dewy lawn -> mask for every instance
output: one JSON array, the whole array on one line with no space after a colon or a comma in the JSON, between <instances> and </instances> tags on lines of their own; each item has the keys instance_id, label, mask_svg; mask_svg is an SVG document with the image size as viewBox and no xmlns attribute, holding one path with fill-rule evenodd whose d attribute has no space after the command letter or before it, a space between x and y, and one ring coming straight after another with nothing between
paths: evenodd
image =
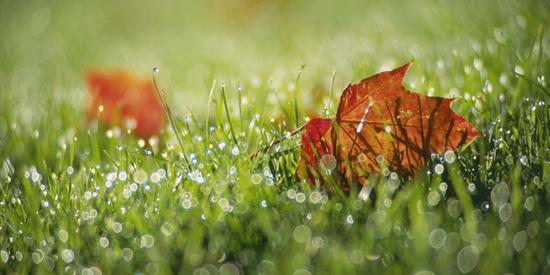
<instances>
[{"instance_id":1,"label":"dewy lawn","mask_svg":"<svg viewBox=\"0 0 550 275\"><path fill-rule=\"evenodd\" d=\"M381 3L366 1L210 1L200 3L68 1L52 2L0 2L0 273L15 274L75 273L80 274L368 274L550 274L550 112L548 101L550 7L547 1L388 1ZM353 188L347 192L329 192L296 177L302 134L293 132L313 117L334 117L344 87L376 73L391 69L415 59L404 83L406 89L430 96L456 97L451 109L474 125L480 134L473 142L450 153L429 156L426 167L409 179L387 168L369 179L369 190ZM150 81L154 76L172 114L156 136L145 138L129 134L125 125L110 127L87 117L89 98L85 73L92 70L125 70Z\"/></svg>"}]
</instances>

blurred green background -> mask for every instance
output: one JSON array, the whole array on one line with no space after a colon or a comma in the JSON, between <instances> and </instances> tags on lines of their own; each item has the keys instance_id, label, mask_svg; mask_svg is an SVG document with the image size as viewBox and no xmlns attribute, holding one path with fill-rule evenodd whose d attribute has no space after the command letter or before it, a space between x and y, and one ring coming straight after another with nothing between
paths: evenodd
<instances>
[{"instance_id":1,"label":"blurred green background","mask_svg":"<svg viewBox=\"0 0 550 275\"><path fill-rule=\"evenodd\" d=\"M274 86L284 87L295 79L301 65L305 64L302 96L307 107L309 95L318 96L319 89L329 85L333 70L336 74L336 91L340 91L346 84L383 69L388 69L415 59L419 65L413 67L435 68L437 61L451 62L456 56L504 43L517 47L535 35L540 26L548 26L548 1L453 1L431 0L409 1L270 1L252 0L162 1L0 1L0 89L2 101L18 106L14 111L26 117L41 116L52 104L43 104L53 97L53 102L65 101L80 104L86 99L81 75L89 68L124 68L149 77L153 66L160 66L163 85L167 91L175 96L174 107L177 111L191 110L200 113L206 103L207 94L214 79L251 86L257 86L271 80ZM512 70L517 57L509 56L502 59L505 70Z\"/></svg>"}]
</instances>

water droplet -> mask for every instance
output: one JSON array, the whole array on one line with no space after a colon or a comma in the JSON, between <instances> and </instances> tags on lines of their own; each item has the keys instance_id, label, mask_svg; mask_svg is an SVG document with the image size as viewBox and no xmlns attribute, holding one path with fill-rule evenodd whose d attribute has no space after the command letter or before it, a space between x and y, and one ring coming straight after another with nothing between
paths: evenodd
<instances>
[{"instance_id":1,"label":"water droplet","mask_svg":"<svg viewBox=\"0 0 550 275\"><path fill-rule=\"evenodd\" d=\"M530 196L525 200L524 205L525 209L529 211L532 211L534 207L535 203L535 200L533 196Z\"/></svg>"},{"instance_id":2,"label":"water droplet","mask_svg":"<svg viewBox=\"0 0 550 275\"><path fill-rule=\"evenodd\" d=\"M190 179L198 184L203 184L204 182L204 178L202 174L199 170L194 170L188 174Z\"/></svg>"},{"instance_id":3,"label":"water droplet","mask_svg":"<svg viewBox=\"0 0 550 275\"><path fill-rule=\"evenodd\" d=\"M531 238L533 238L538 234L539 230L539 225L538 221L533 221L528 224L527 229L528 236Z\"/></svg>"},{"instance_id":4,"label":"water droplet","mask_svg":"<svg viewBox=\"0 0 550 275\"><path fill-rule=\"evenodd\" d=\"M490 203L486 201L484 201L483 203L482 201L481 207L482 211L487 212L490 208Z\"/></svg>"},{"instance_id":5,"label":"water droplet","mask_svg":"<svg viewBox=\"0 0 550 275\"><path fill-rule=\"evenodd\" d=\"M510 203L506 203L500 207L498 212L500 219L504 222L508 222L510 219L512 215L512 207Z\"/></svg>"},{"instance_id":6,"label":"water droplet","mask_svg":"<svg viewBox=\"0 0 550 275\"><path fill-rule=\"evenodd\" d=\"M515 250L519 252L525 248L527 241L527 232L525 231L521 231L517 233L516 233L513 238L513 246Z\"/></svg>"},{"instance_id":7,"label":"water droplet","mask_svg":"<svg viewBox=\"0 0 550 275\"><path fill-rule=\"evenodd\" d=\"M122 231L122 224L118 222L114 222L111 227L112 227L113 232L118 234L119 233Z\"/></svg>"},{"instance_id":8,"label":"water droplet","mask_svg":"<svg viewBox=\"0 0 550 275\"><path fill-rule=\"evenodd\" d=\"M73 251L70 249L63 249L61 252L61 256L62 260L66 263L69 263L73 261L75 256Z\"/></svg>"},{"instance_id":9,"label":"water droplet","mask_svg":"<svg viewBox=\"0 0 550 275\"><path fill-rule=\"evenodd\" d=\"M173 232L174 234L174 230L175 228L173 224L169 222L165 222L160 226L160 230L164 236L168 236L172 235Z\"/></svg>"},{"instance_id":10,"label":"water droplet","mask_svg":"<svg viewBox=\"0 0 550 275\"><path fill-rule=\"evenodd\" d=\"M108 247L110 242L109 241L106 237L101 237L99 240L99 242L100 246L104 248Z\"/></svg>"},{"instance_id":11,"label":"water droplet","mask_svg":"<svg viewBox=\"0 0 550 275\"><path fill-rule=\"evenodd\" d=\"M430 191L427 197L427 201L430 206L436 206L439 202L441 198L441 195L436 191Z\"/></svg>"},{"instance_id":12,"label":"water droplet","mask_svg":"<svg viewBox=\"0 0 550 275\"><path fill-rule=\"evenodd\" d=\"M454 152L455 151L446 151L444 154L444 158L446 162L450 164L451 163L452 163L456 160L456 156Z\"/></svg>"},{"instance_id":13,"label":"water droplet","mask_svg":"<svg viewBox=\"0 0 550 275\"><path fill-rule=\"evenodd\" d=\"M231 154L235 156L239 155L240 151L238 147L236 146L235 145L231 151Z\"/></svg>"},{"instance_id":14,"label":"water droplet","mask_svg":"<svg viewBox=\"0 0 550 275\"><path fill-rule=\"evenodd\" d=\"M479 253L478 249L474 246L469 246L465 247L458 253L457 258L457 265L459 270L463 273L467 273L473 270L476 266L479 260Z\"/></svg>"},{"instance_id":15,"label":"water droplet","mask_svg":"<svg viewBox=\"0 0 550 275\"><path fill-rule=\"evenodd\" d=\"M509 190L508 185L504 182L502 182L497 184L492 188L491 193L491 200L497 209L498 208L499 208L508 201L509 195Z\"/></svg>"},{"instance_id":16,"label":"water droplet","mask_svg":"<svg viewBox=\"0 0 550 275\"><path fill-rule=\"evenodd\" d=\"M154 246L154 241L155 243L153 236L149 234L146 234L142 236L140 242L140 247L143 248L150 248Z\"/></svg>"},{"instance_id":17,"label":"water droplet","mask_svg":"<svg viewBox=\"0 0 550 275\"><path fill-rule=\"evenodd\" d=\"M458 249L461 243L461 239L458 233L452 232L448 234L447 235L445 241L444 248L447 253L452 253Z\"/></svg>"},{"instance_id":18,"label":"water droplet","mask_svg":"<svg viewBox=\"0 0 550 275\"><path fill-rule=\"evenodd\" d=\"M4 250L0 250L0 259L5 263L7 263L9 259L9 255L8 252L7 252Z\"/></svg>"},{"instance_id":19,"label":"water droplet","mask_svg":"<svg viewBox=\"0 0 550 275\"><path fill-rule=\"evenodd\" d=\"M435 228L429 235L429 242L430 246L436 249L439 249L444 246L446 237L446 233L443 229L439 228Z\"/></svg>"},{"instance_id":20,"label":"water droplet","mask_svg":"<svg viewBox=\"0 0 550 275\"><path fill-rule=\"evenodd\" d=\"M135 181L140 184L142 184L146 182L147 178L148 177L146 172L142 169L139 169L135 171L133 175L134 177L134 181Z\"/></svg>"},{"instance_id":21,"label":"water droplet","mask_svg":"<svg viewBox=\"0 0 550 275\"><path fill-rule=\"evenodd\" d=\"M458 218L460 215L462 211L462 208L460 202L456 199L449 199L447 203L447 211L450 217L451 216L453 218Z\"/></svg>"},{"instance_id":22,"label":"water droplet","mask_svg":"<svg viewBox=\"0 0 550 275\"><path fill-rule=\"evenodd\" d=\"M300 243L304 243L310 240L311 236L311 232L310 228L306 225L299 225L294 229L293 234L293 236L294 240Z\"/></svg>"},{"instance_id":23,"label":"water droplet","mask_svg":"<svg viewBox=\"0 0 550 275\"><path fill-rule=\"evenodd\" d=\"M253 184L260 184L262 182L262 178L261 174L256 173L251 176L251 180Z\"/></svg>"},{"instance_id":24,"label":"water droplet","mask_svg":"<svg viewBox=\"0 0 550 275\"><path fill-rule=\"evenodd\" d=\"M331 171L336 168L337 163L336 159L333 155L329 154L326 154L322 156L319 162L319 164L323 169Z\"/></svg>"},{"instance_id":25,"label":"water droplet","mask_svg":"<svg viewBox=\"0 0 550 275\"><path fill-rule=\"evenodd\" d=\"M67 242L69 235L67 231L63 229L60 229L58 232L58 237L60 240L60 241L64 243Z\"/></svg>"},{"instance_id":26,"label":"water droplet","mask_svg":"<svg viewBox=\"0 0 550 275\"><path fill-rule=\"evenodd\" d=\"M38 249L36 251L31 254L32 261L36 264L37 264L41 263L44 258L44 252L42 250Z\"/></svg>"},{"instance_id":27,"label":"water droplet","mask_svg":"<svg viewBox=\"0 0 550 275\"><path fill-rule=\"evenodd\" d=\"M352 215L348 215L346 218L346 222L349 224L353 224L354 222L353 216Z\"/></svg>"},{"instance_id":28,"label":"water droplet","mask_svg":"<svg viewBox=\"0 0 550 275\"><path fill-rule=\"evenodd\" d=\"M313 191L310 195L309 197L311 202L315 204L319 203L321 201L321 197L322 197L320 193L317 191Z\"/></svg>"},{"instance_id":29,"label":"water droplet","mask_svg":"<svg viewBox=\"0 0 550 275\"><path fill-rule=\"evenodd\" d=\"M439 175L441 175L444 171L444 166L441 164L436 164L434 168L434 172Z\"/></svg>"},{"instance_id":30,"label":"water droplet","mask_svg":"<svg viewBox=\"0 0 550 275\"><path fill-rule=\"evenodd\" d=\"M295 197L295 198L298 203L302 203L304 202L306 198L305 194L300 192L301 193L297 193Z\"/></svg>"},{"instance_id":31,"label":"water droplet","mask_svg":"<svg viewBox=\"0 0 550 275\"><path fill-rule=\"evenodd\" d=\"M236 265L229 263L225 263L219 267L219 274L222 275L238 275L240 274L240 270L239 269Z\"/></svg>"},{"instance_id":32,"label":"water droplet","mask_svg":"<svg viewBox=\"0 0 550 275\"><path fill-rule=\"evenodd\" d=\"M514 72L518 75L524 75L524 71L522 67L518 65L517 64L514 68Z\"/></svg>"},{"instance_id":33,"label":"water droplet","mask_svg":"<svg viewBox=\"0 0 550 275\"><path fill-rule=\"evenodd\" d=\"M528 164L528 158L525 156L521 156L519 160L522 165L527 166Z\"/></svg>"},{"instance_id":34,"label":"water droplet","mask_svg":"<svg viewBox=\"0 0 550 275\"><path fill-rule=\"evenodd\" d=\"M152 68L152 69L154 73L158 73L160 70L160 68L156 66Z\"/></svg>"},{"instance_id":35,"label":"water droplet","mask_svg":"<svg viewBox=\"0 0 550 275\"><path fill-rule=\"evenodd\" d=\"M124 260L127 261L131 261L134 255L134 253L132 249L128 248L123 248L121 251L121 255Z\"/></svg>"}]
</instances>

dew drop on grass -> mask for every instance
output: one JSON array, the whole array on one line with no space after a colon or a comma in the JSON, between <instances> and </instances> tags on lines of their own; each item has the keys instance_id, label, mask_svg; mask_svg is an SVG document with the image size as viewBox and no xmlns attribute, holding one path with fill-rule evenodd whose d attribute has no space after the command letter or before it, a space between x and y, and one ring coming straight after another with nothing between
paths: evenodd
<instances>
[{"instance_id":1,"label":"dew drop on grass","mask_svg":"<svg viewBox=\"0 0 550 275\"><path fill-rule=\"evenodd\" d=\"M512 215L512 207L510 203L506 203L500 207L498 212L500 219L504 222L508 222L510 219Z\"/></svg>"},{"instance_id":2,"label":"dew drop on grass","mask_svg":"<svg viewBox=\"0 0 550 275\"><path fill-rule=\"evenodd\" d=\"M446 192L448 188L448 184L445 182L441 182L439 185L439 190L444 193Z\"/></svg>"},{"instance_id":3,"label":"dew drop on grass","mask_svg":"<svg viewBox=\"0 0 550 275\"><path fill-rule=\"evenodd\" d=\"M134 181L139 184L142 184L146 182L147 178L148 177L146 172L142 169L138 169L133 173Z\"/></svg>"},{"instance_id":4,"label":"dew drop on grass","mask_svg":"<svg viewBox=\"0 0 550 275\"><path fill-rule=\"evenodd\" d=\"M446 235L445 241L444 248L447 253L452 253L458 249L461 243L461 239L459 234L454 232L452 232Z\"/></svg>"},{"instance_id":5,"label":"dew drop on grass","mask_svg":"<svg viewBox=\"0 0 550 275\"><path fill-rule=\"evenodd\" d=\"M152 235L148 234L146 234L142 236L140 242L140 247L143 248L150 248L154 246L155 241Z\"/></svg>"},{"instance_id":6,"label":"dew drop on grass","mask_svg":"<svg viewBox=\"0 0 550 275\"><path fill-rule=\"evenodd\" d=\"M439 249L444 246L446 238L446 231L440 228L435 228L437 229L432 230L428 237L429 243L432 248Z\"/></svg>"},{"instance_id":7,"label":"dew drop on grass","mask_svg":"<svg viewBox=\"0 0 550 275\"><path fill-rule=\"evenodd\" d=\"M267 260L262 260L256 267L256 270L258 274L276 274L276 267L274 262Z\"/></svg>"},{"instance_id":8,"label":"dew drop on grass","mask_svg":"<svg viewBox=\"0 0 550 275\"><path fill-rule=\"evenodd\" d=\"M159 73L160 72L160 68L156 66L152 68L152 71L155 73Z\"/></svg>"},{"instance_id":9,"label":"dew drop on grass","mask_svg":"<svg viewBox=\"0 0 550 275\"><path fill-rule=\"evenodd\" d=\"M520 231L515 234L512 241L514 249L519 252L525 248L527 241L527 232L525 231Z\"/></svg>"},{"instance_id":10,"label":"dew drop on grass","mask_svg":"<svg viewBox=\"0 0 550 275\"><path fill-rule=\"evenodd\" d=\"M191 180L198 184L203 184L204 182L204 178L202 174L199 170L194 170L188 174Z\"/></svg>"},{"instance_id":11,"label":"dew drop on grass","mask_svg":"<svg viewBox=\"0 0 550 275\"><path fill-rule=\"evenodd\" d=\"M292 189L287 190L287 197L290 199L295 199L296 193L296 191L295 190L291 188Z\"/></svg>"},{"instance_id":12,"label":"dew drop on grass","mask_svg":"<svg viewBox=\"0 0 550 275\"><path fill-rule=\"evenodd\" d=\"M31 254L31 258L34 263L36 264L40 264L44 258L44 252L42 250L38 249L36 251Z\"/></svg>"},{"instance_id":13,"label":"dew drop on grass","mask_svg":"<svg viewBox=\"0 0 550 275\"><path fill-rule=\"evenodd\" d=\"M312 203L316 204L320 202L321 200L321 194L317 191L313 191L312 193L311 191L309 198Z\"/></svg>"},{"instance_id":14,"label":"dew drop on grass","mask_svg":"<svg viewBox=\"0 0 550 275\"><path fill-rule=\"evenodd\" d=\"M459 201L456 199L449 199L447 205L447 211L450 217L455 218L455 219L459 217L462 211L462 208Z\"/></svg>"},{"instance_id":15,"label":"dew drop on grass","mask_svg":"<svg viewBox=\"0 0 550 275\"><path fill-rule=\"evenodd\" d=\"M433 207L434 206L436 206L439 202L441 198L441 195L436 191L432 191L428 193L427 200L428 204Z\"/></svg>"},{"instance_id":16,"label":"dew drop on grass","mask_svg":"<svg viewBox=\"0 0 550 275\"><path fill-rule=\"evenodd\" d=\"M522 67L518 65L517 64L514 68L514 72L518 75L524 75L524 71Z\"/></svg>"},{"instance_id":17,"label":"dew drop on grass","mask_svg":"<svg viewBox=\"0 0 550 275\"><path fill-rule=\"evenodd\" d=\"M9 255L7 251L3 250L0 250L0 260L1 258L2 262L7 263L9 259Z\"/></svg>"},{"instance_id":18,"label":"dew drop on grass","mask_svg":"<svg viewBox=\"0 0 550 275\"><path fill-rule=\"evenodd\" d=\"M539 230L539 225L538 221L533 221L528 224L527 229L528 236L531 238L533 238L538 234Z\"/></svg>"},{"instance_id":19,"label":"dew drop on grass","mask_svg":"<svg viewBox=\"0 0 550 275\"><path fill-rule=\"evenodd\" d=\"M161 232L167 237L172 235L175 229L174 225L172 223L168 222L164 222L161 226Z\"/></svg>"},{"instance_id":20,"label":"dew drop on grass","mask_svg":"<svg viewBox=\"0 0 550 275\"><path fill-rule=\"evenodd\" d=\"M181 201L181 205L185 210L186 208L186 210L191 208L192 206L191 200L187 199L185 199Z\"/></svg>"},{"instance_id":21,"label":"dew drop on grass","mask_svg":"<svg viewBox=\"0 0 550 275\"><path fill-rule=\"evenodd\" d=\"M509 190L508 186L505 182L501 182L494 186L492 190L491 191L491 200L496 208L499 208L507 202L509 197Z\"/></svg>"},{"instance_id":22,"label":"dew drop on grass","mask_svg":"<svg viewBox=\"0 0 550 275\"><path fill-rule=\"evenodd\" d=\"M61 252L61 256L62 260L66 263L69 263L73 261L75 256L73 251L70 249L63 249Z\"/></svg>"},{"instance_id":23,"label":"dew drop on grass","mask_svg":"<svg viewBox=\"0 0 550 275\"><path fill-rule=\"evenodd\" d=\"M17 261L21 262L23 258L23 254L19 251L16 251L15 253L15 257Z\"/></svg>"},{"instance_id":24,"label":"dew drop on grass","mask_svg":"<svg viewBox=\"0 0 550 275\"><path fill-rule=\"evenodd\" d=\"M105 248L109 246L109 241L106 237L102 237L99 239L99 243L101 247Z\"/></svg>"},{"instance_id":25,"label":"dew drop on grass","mask_svg":"<svg viewBox=\"0 0 550 275\"><path fill-rule=\"evenodd\" d=\"M129 186L129 190L132 192L136 192L138 188L138 185L135 183L131 183Z\"/></svg>"},{"instance_id":26,"label":"dew drop on grass","mask_svg":"<svg viewBox=\"0 0 550 275\"><path fill-rule=\"evenodd\" d=\"M534 207L535 203L535 200L533 196L530 196L525 200L524 205L525 209L528 211L532 211Z\"/></svg>"},{"instance_id":27,"label":"dew drop on grass","mask_svg":"<svg viewBox=\"0 0 550 275\"><path fill-rule=\"evenodd\" d=\"M239 148L237 147L239 146L234 146L232 150L231 149L231 154L234 156L238 156L240 152Z\"/></svg>"},{"instance_id":28,"label":"dew drop on grass","mask_svg":"<svg viewBox=\"0 0 550 275\"><path fill-rule=\"evenodd\" d=\"M295 197L295 198L298 203L302 203L304 202L306 198L305 194L300 192L301 193L297 193Z\"/></svg>"},{"instance_id":29,"label":"dew drop on grass","mask_svg":"<svg viewBox=\"0 0 550 275\"><path fill-rule=\"evenodd\" d=\"M336 168L336 159L333 155L329 154L326 154L322 156L319 163L321 167L325 170L327 170L331 171Z\"/></svg>"},{"instance_id":30,"label":"dew drop on grass","mask_svg":"<svg viewBox=\"0 0 550 275\"><path fill-rule=\"evenodd\" d=\"M127 261L131 261L134 255L134 253L132 249L128 248L123 248L121 251L121 255L124 260Z\"/></svg>"},{"instance_id":31,"label":"dew drop on grass","mask_svg":"<svg viewBox=\"0 0 550 275\"><path fill-rule=\"evenodd\" d=\"M305 243L309 241L311 237L311 232L310 228L306 225L299 225L294 229L293 233L293 237L295 241L301 243Z\"/></svg>"},{"instance_id":32,"label":"dew drop on grass","mask_svg":"<svg viewBox=\"0 0 550 275\"><path fill-rule=\"evenodd\" d=\"M119 233L122 231L122 224L118 222L114 222L112 225L112 228L113 232L118 234Z\"/></svg>"},{"instance_id":33,"label":"dew drop on grass","mask_svg":"<svg viewBox=\"0 0 550 275\"><path fill-rule=\"evenodd\" d=\"M443 164L439 163L437 164L436 164L434 168L434 172L439 175L443 174L443 171L445 171L445 166L444 168Z\"/></svg>"},{"instance_id":34,"label":"dew drop on grass","mask_svg":"<svg viewBox=\"0 0 550 275\"><path fill-rule=\"evenodd\" d=\"M236 265L229 263L225 263L219 267L219 274L222 275L236 275L240 274L240 270L239 269Z\"/></svg>"},{"instance_id":35,"label":"dew drop on grass","mask_svg":"<svg viewBox=\"0 0 550 275\"><path fill-rule=\"evenodd\" d=\"M118 173L118 179L121 181L125 181L127 178L127 173L124 171L122 171Z\"/></svg>"},{"instance_id":36,"label":"dew drop on grass","mask_svg":"<svg viewBox=\"0 0 550 275\"><path fill-rule=\"evenodd\" d=\"M463 273L467 273L471 271L475 268L478 263L479 259L479 253L478 249L474 246L470 245L470 246L465 247L461 250L460 251L457 256L457 265L459 270Z\"/></svg>"},{"instance_id":37,"label":"dew drop on grass","mask_svg":"<svg viewBox=\"0 0 550 275\"><path fill-rule=\"evenodd\" d=\"M260 184L262 181L262 176L260 174L256 173L251 176L251 180L253 184Z\"/></svg>"},{"instance_id":38,"label":"dew drop on grass","mask_svg":"<svg viewBox=\"0 0 550 275\"><path fill-rule=\"evenodd\" d=\"M528 164L528 158L525 156L521 156L519 160L522 165L527 166Z\"/></svg>"},{"instance_id":39,"label":"dew drop on grass","mask_svg":"<svg viewBox=\"0 0 550 275\"><path fill-rule=\"evenodd\" d=\"M67 231L63 229L60 229L58 232L58 237L60 241L64 243L67 242L69 235Z\"/></svg>"},{"instance_id":40,"label":"dew drop on grass","mask_svg":"<svg viewBox=\"0 0 550 275\"><path fill-rule=\"evenodd\" d=\"M156 172L155 172L151 174L150 179L153 183L159 183L161 179L161 176Z\"/></svg>"},{"instance_id":41,"label":"dew drop on grass","mask_svg":"<svg viewBox=\"0 0 550 275\"><path fill-rule=\"evenodd\" d=\"M486 201L485 201L481 203L481 209L483 212L487 212L490 208L490 203Z\"/></svg>"}]
</instances>

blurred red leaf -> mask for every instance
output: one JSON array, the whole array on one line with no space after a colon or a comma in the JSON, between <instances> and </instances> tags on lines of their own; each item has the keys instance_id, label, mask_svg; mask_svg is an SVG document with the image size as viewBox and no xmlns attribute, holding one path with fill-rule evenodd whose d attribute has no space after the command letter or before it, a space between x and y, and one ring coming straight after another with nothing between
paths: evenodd
<instances>
[{"instance_id":1,"label":"blurred red leaf","mask_svg":"<svg viewBox=\"0 0 550 275\"><path fill-rule=\"evenodd\" d=\"M325 119L313 119L306 124L302 138L301 157L297 173L301 178L305 178L313 185L316 178L323 181L328 170L335 169L349 181L353 180L364 185L370 172L379 172L383 166L404 176L412 176L416 170L425 166L431 154L441 154L448 150L453 150L469 142L478 135L477 130L461 116L453 112L450 107L452 99L425 96L405 90L402 83L410 63L391 71L384 72L374 75L346 88L342 95L335 120Z\"/></svg>"},{"instance_id":2,"label":"blurred red leaf","mask_svg":"<svg viewBox=\"0 0 550 275\"><path fill-rule=\"evenodd\" d=\"M91 71L86 74L86 78L90 99L87 110L88 119L98 119L100 122L109 127L118 126L124 129L132 129L136 135L143 138L147 138L154 135L158 135L165 121L165 115L162 104L155 91L153 83L151 79L142 79L125 71L120 70L111 72L95 71Z\"/></svg>"}]
</instances>

